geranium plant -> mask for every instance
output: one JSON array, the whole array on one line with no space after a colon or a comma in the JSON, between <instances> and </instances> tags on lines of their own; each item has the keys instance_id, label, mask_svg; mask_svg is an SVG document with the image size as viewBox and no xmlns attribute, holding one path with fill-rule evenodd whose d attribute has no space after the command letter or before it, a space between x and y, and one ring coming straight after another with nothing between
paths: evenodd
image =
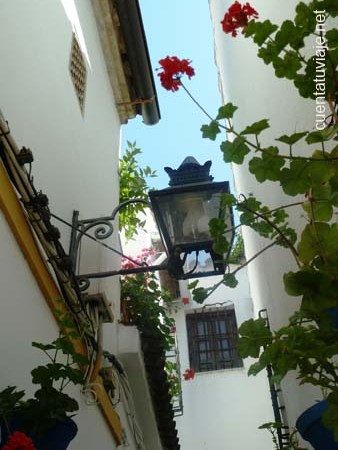
<instances>
[{"instance_id":1,"label":"geranium plant","mask_svg":"<svg viewBox=\"0 0 338 450\"><path fill-rule=\"evenodd\" d=\"M166 307L171 301L170 295L166 291L161 290L155 274L150 272L136 274L123 276L121 280L121 296L122 318L123 323L136 326L141 331L152 331L162 339L165 349L169 350L174 344L174 338L171 331L175 321L169 317ZM150 263L153 250L149 249L143 249L140 255L135 258L135 261L144 265ZM127 259L122 259L122 268L131 268L136 267L135 263Z\"/></svg>"},{"instance_id":2,"label":"geranium plant","mask_svg":"<svg viewBox=\"0 0 338 450\"><path fill-rule=\"evenodd\" d=\"M0 392L0 412L1 436L3 449L7 450L16 448L20 449L31 450L35 448L32 442L39 442L52 427L59 423L64 421L78 410L78 402L64 391L69 384L75 385L84 383L84 369L88 362L86 357L76 351L73 343L74 339L78 339L78 333L74 328L73 321L67 316L59 313L60 334L54 341L48 344L33 342L32 346L44 353L47 361L45 365L40 365L31 371L32 383L39 386L32 398L25 399L25 392L12 386L7 387ZM8 436L5 443L4 436Z\"/></svg>"},{"instance_id":3,"label":"geranium plant","mask_svg":"<svg viewBox=\"0 0 338 450\"><path fill-rule=\"evenodd\" d=\"M258 15L257 11L248 3L242 5L236 0L229 8L221 22L223 31L226 33L230 33L233 37L236 37L238 33L237 32L238 29L242 29L243 35L246 27L251 19L257 19Z\"/></svg>"},{"instance_id":4,"label":"geranium plant","mask_svg":"<svg viewBox=\"0 0 338 450\"><path fill-rule=\"evenodd\" d=\"M238 227L250 227L262 237L267 239L267 246L231 272L229 268L222 281L213 287L206 289L197 286L197 281L192 284L194 299L199 302L204 301L221 283L234 288L237 284L236 273L265 251L274 246L279 246L289 251L298 269L282 275L286 293L301 298L300 306L281 329L272 332L267 328L265 319L249 320L240 327L239 349L242 357L260 358L250 369L249 374L256 374L270 364L274 371L273 381L281 381L288 372L296 370L299 381L321 387L330 405L324 416L325 425L333 429L338 442L338 381L336 357L338 353L338 332L332 316L334 309L338 307L338 225L334 220L338 203L338 148L337 144L338 120L337 110L338 90L338 31L333 27L329 29L329 21L324 35L323 28L317 28L317 20L325 21L338 15L336 0L315 0L307 4L300 2L297 6L294 20L286 20L279 26L268 21L257 22L258 14L247 2L244 6L236 2L227 11L221 24L225 33L235 37L239 28L246 38L252 38L259 48L258 55L267 64L272 64L276 76L291 80L302 97L318 100L318 91L330 112L316 129L290 133L286 132L269 145L264 145L261 137L270 126L269 118L261 118L243 129L237 129L233 120L238 108L231 103L222 106L215 117L211 116L189 92L191 98L207 116L211 122L201 127L203 137L213 140L225 130L227 139L219 145L225 162L240 165L246 160L250 171L259 183L272 182L277 184L290 201L273 209L251 195L242 193L238 198L230 194L223 196L222 201L225 211L229 206L238 210L240 223ZM230 245L228 235L232 230L227 229L223 219L214 219L209 223L210 231L214 238L214 249L217 254L227 254ZM306 44L310 36L325 53L323 68L323 78L320 82L316 77L316 58L307 51ZM291 227L288 219L290 210L294 213L298 207L300 231ZM182 72L177 72L176 88L181 86L188 91L182 81ZM301 145L303 152L296 152ZM316 16L321 11L320 19Z\"/></svg>"}]
</instances>

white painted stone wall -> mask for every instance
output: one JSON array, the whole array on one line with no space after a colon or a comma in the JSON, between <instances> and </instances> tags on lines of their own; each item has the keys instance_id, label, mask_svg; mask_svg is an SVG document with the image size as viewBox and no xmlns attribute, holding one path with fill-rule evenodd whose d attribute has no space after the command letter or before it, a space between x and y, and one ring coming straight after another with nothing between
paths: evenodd
<instances>
[{"instance_id":1,"label":"white painted stone wall","mask_svg":"<svg viewBox=\"0 0 338 450\"><path fill-rule=\"evenodd\" d=\"M238 368L196 373L194 379L189 381L182 381L184 415L176 418L182 446L186 450L218 450L222 448L227 448L233 450L271 450L271 443L270 436L265 432L257 429L262 423L274 421L267 378L265 372L257 377L248 377L247 372L250 361L244 361L244 368ZM205 305L228 306L233 304L238 327L244 321L252 317L253 306L250 294L247 274L244 268L239 274L239 284L234 290L222 285L201 305L191 300L188 305L183 305L181 301L177 302L175 317L182 373L189 367L189 358L186 322L186 315ZM206 287L212 286L219 281L221 277L208 277L200 280L200 286ZM189 296L188 292L182 282L181 296Z\"/></svg>"},{"instance_id":2,"label":"white painted stone wall","mask_svg":"<svg viewBox=\"0 0 338 450\"><path fill-rule=\"evenodd\" d=\"M263 143L275 144L274 139L284 134L289 134L315 128L315 108L311 100L301 98L291 82L275 78L273 68L264 64L257 56L257 47L252 41L241 36L234 38L223 33L220 22L223 18L225 12L232 2L226 2L219 0L209 0L214 29L215 45L215 58L219 71L220 87L225 103L229 101L239 107L234 120L235 127L240 130L251 123L264 118L270 118L270 129L263 133ZM285 272L295 269L295 263L287 251L281 248L273 248L249 265L248 273L251 293L254 306L254 316L262 308L267 308L272 328L278 328L286 323L287 319L297 305L297 299L289 297L284 293L282 277ZM285 197L277 185L270 183L258 184L245 166L234 165L233 169L237 195L253 193L257 198L270 207L290 203L290 199ZM293 376L288 376L283 384L283 388L290 425L294 426L297 416L317 399L321 398L319 393L306 387L300 387ZM278 1L253 0L249 3L259 12L260 20L270 19L274 23L280 23L284 20L294 16L294 9L298 0ZM248 258L267 245L268 241L259 238L252 232L243 228L243 234ZM303 220L299 210L290 210L291 224L296 227ZM298 200L291 197L291 202Z\"/></svg>"},{"instance_id":3,"label":"white painted stone wall","mask_svg":"<svg viewBox=\"0 0 338 450\"><path fill-rule=\"evenodd\" d=\"M90 0L1 0L0 13L2 20L0 31L0 110L9 124L12 134L18 145L29 147L35 156L32 168L36 188L48 195L52 212L71 223L73 209L80 210L80 219L109 215L118 203L118 161L120 141L120 123L109 81ZM57 336L57 327L32 274L3 216L0 211L0 284L1 288L0 341L0 353L2 360L0 371L0 390L8 385L16 385L32 394L30 370L40 362L40 352L30 346L32 341L48 342ZM73 450L98 448L105 450L117 448L109 430L97 406L86 406L78 387L71 391L80 401L80 413L74 418L79 426L79 433L69 448ZM69 72L69 63L73 30L78 34L87 65L87 84L84 115L80 110ZM81 271L99 271L119 268L120 258L111 252L91 246L82 250ZM110 278L95 284L94 291L105 291L117 321L119 315L119 280ZM117 354L117 325L105 326L105 349ZM55 221L61 231L64 248L68 251L70 229ZM119 244L116 232L109 244L118 249ZM131 450L136 446L127 428L127 435ZM118 407L123 423L128 424L122 407Z\"/></svg>"}]
</instances>

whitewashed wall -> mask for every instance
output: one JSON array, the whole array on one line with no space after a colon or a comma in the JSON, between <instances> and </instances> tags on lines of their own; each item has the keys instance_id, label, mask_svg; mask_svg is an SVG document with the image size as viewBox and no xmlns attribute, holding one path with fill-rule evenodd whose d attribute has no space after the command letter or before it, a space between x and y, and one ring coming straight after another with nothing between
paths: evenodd
<instances>
[{"instance_id":1,"label":"whitewashed wall","mask_svg":"<svg viewBox=\"0 0 338 450\"><path fill-rule=\"evenodd\" d=\"M189 381L182 381L184 415L176 419L183 450L218 450L222 448L228 448L232 450L244 450L248 448L255 450L271 450L271 440L267 433L256 428L263 423L274 420L270 397L269 386L265 373L257 377L248 377L247 370L250 361L245 361L245 366L241 368L227 369L208 372L196 373L195 378ZM201 306L192 301L187 305L178 304L175 317L182 373L189 367L189 358L186 322L186 314L191 313L205 305L221 306L218 304L225 302L224 307L233 304L238 326L244 321L252 317L252 305L247 274L245 268L239 274L239 284L234 290L221 285ZM200 286L206 287L211 286L219 281L220 277L208 277L200 280ZM182 282L181 295L188 295Z\"/></svg>"},{"instance_id":2,"label":"whitewashed wall","mask_svg":"<svg viewBox=\"0 0 338 450\"><path fill-rule=\"evenodd\" d=\"M257 47L252 41L241 36L234 38L223 33L220 22L232 1L209 0L214 29L215 45L215 57L219 72L220 86L225 102L230 101L239 107L234 120L235 127L240 130L251 123L264 118L270 118L270 129L263 133L263 143L275 144L274 139L282 135L315 128L315 110L313 101L301 98L291 82L275 78L273 68L264 64L257 56ZM282 277L285 272L295 269L295 264L287 250L277 248L270 250L251 264L248 270L249 280L255 315L260 308L267 308L272 328L278 328L285 323L297 304L297 299L289 297L284 293ZM258 184L245 166L234 165L233 169L237 194L253 194L265 204L272 207L290 202L282 193L277 185L270 183ZM294 377L289 376L283 386L290 425L293 426L297 417L306 407L311 405L315 399L319 399L319 393L306 388L300 388ZM249 3L259 12L260 20L270 19L274 23L279 23L293 16L296 0L278 1L253 0ZM252 257L269 242L257 237L254 233L243 229L247 257ZM290 210L291 225L296 226L303 220L299 210ZM295 201L292 197L291 202Z\"/></svg>"},{"instance_id":3,"label":"whitewashed wall","mask_svg":"<svg viewBox=\"0 0 338 450\"><path fill-rule=\"evenodd\" d=\"M0 31L0 108L18 145L31 148L34 155L33 171L35 187L49 196L51 212L70 222L73 210L80 210L80 219L108 215L118 203L118 190L119 182L117 174L120 139L120 124L108 78L90 0L66 0L67 11L60 0L1 0L0 5L1 26ZM32 340L48 342L57 336L57 327L25 260L0 211L0 284L1 288L0 341L0 353L3 362L0 368L0 388L15 384L31 393L30 371L40 360L40 353L31 347ZM99 441L101 450L117 448L97 406L86 407L76 388L74 393L79 399L82 409L75 419L79 425L79 434L70 446L72 450L96 447ZM87 62L87 84L84 114L82 116L68 69L73 31L78 34ZM83 270L115 269L119 267L119 258L110 252L104 252L91 248L91 264L86 267L84 256L80 264ZM104 290L112 304L116 320L119 316L119 284L117 279L109 279L94 288L99 291ZM117 351L117 328L115 324L105 330L105 348L113 353ZM62 241L67 252L69 243L70 229L55 221L62 233ZM117 232L109 244L117 248ZM134 448L133 438L129 436L130 449Z\"/></svg>"}]
</instances>

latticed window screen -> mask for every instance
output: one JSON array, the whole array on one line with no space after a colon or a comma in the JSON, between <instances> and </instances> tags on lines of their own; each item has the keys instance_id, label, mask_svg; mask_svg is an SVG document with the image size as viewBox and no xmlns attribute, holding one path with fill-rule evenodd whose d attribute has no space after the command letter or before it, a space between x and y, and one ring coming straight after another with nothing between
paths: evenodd
<instances>
[{"instance_id":1,"label":"latticed window screen","mask_svg":"<svg viewBox=\"0 0 338 450\"><path fill-rule=\"evenodd\" d=\"M209 311L197 312L186 316L188 336L190 363L190 367L199 372L218 370L243 366L242 361L237 352L237 343L238 333L234 309L219 308Z\"/></svg>"},{"instance_id":2,"label":"latticed window screen","mask_svg":"<svg viewBox=\"0 0 338 450\"><path fill-rule=\"evenodd\" d=\"M75 34L73 34L69 67L70 72L72 80L79 103L82 114L84 111L85 98L86 88L87 72L86 63L82 52Z\"/></svg>"}]
</instances>

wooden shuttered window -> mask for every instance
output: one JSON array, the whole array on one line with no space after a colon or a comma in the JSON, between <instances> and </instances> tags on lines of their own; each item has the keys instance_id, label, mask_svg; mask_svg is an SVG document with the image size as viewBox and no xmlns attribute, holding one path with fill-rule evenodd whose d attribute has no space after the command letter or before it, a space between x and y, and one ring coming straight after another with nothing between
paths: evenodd
<instances>
[{"instance_id":1,"label":"wooden shuttered window","mask_svg":"<svg viewBox=\"0 0 338 450\"><path fill-rule=\"evenodd\" d=\"M237 345L238 333L234 309L218 308L210 311L197 312L186 316L189 349L190 365L196 372L201 372L219 370L231 368L242 367L243 363L237 352Z\"/></svg>"}]
</instances>

